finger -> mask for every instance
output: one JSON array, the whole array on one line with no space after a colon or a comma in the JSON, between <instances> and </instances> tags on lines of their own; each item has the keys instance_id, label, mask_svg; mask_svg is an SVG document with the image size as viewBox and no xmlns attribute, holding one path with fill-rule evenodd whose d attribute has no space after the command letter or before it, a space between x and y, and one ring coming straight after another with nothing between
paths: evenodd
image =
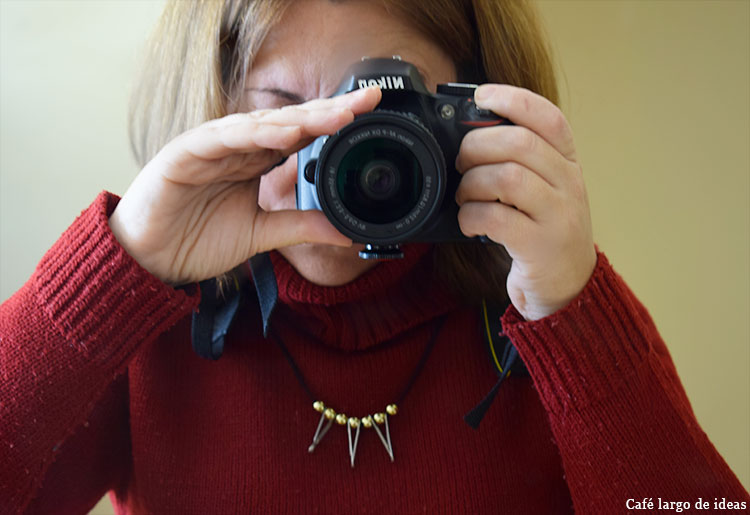
<instances>
[{"instance_id":1,"label":"finger","mask_svg":"<svg viewBox=\"0 0 750 515\"><path fill-rule=\"evenodd\" d=\"M234 127L240 136L246 127L251 127L255 124L281 126L299 126L303 131L303 137L317 136L323 134L327 134L332 123L335 125L341 115L347 124L354 119L354 113L348 107L330 107L323 109L303 109L297 106L289 106L274 110L259 116L256 112L242 114L232 119L232 123L221 126L225 131L230 132Z\"/></svg>"},{"instance_id":2,"label":"finger","mask_svg":"<svg viewBox=\"0 0 750 515\"><path fill-rule=\"evenodd\" d=\"M467 202L459 209L458 220L460 229L467 237L486 236L495 242L506 246L511 255L515 255L515 249L536 229L533 221L520 211L514 208L498 202Z\"/></svg>"},{"instance_id":3,"label":"finger","mask_svg":"<svg viewBox=\"0 0 750 515\"><path fill-rule=\"evenodd\" d=\"M521 126L498 126L478 129L469 132L462 140L456 162L456 166L459 171L464 171L482 165L512 161L522 165L534 172L551 185L559 186L568 180L567 174L572 168L571 163L550 144L529 129Z\"/></svg>"},{"instance_id":4,"label":"finger","mask_svg":"<svg viewBox=\"0 0 750 515\"><path fill-rule=\"evenodd\" d=\"M245 117L249 117L260 122L278 125L296 125L305 126L304 120L317 121L327 111L348 110L355 116L373 109L379 101L381 96L379 88L372 87L330 98L312 100L303 104L285 106L279 109L269 109L232 115L223 119L230 123L242 123Z\"/></svg>"},{"instance_id":5,"label":"finger","mask_svg":"<svg viewBox=\"0 0 750 515\"><path fill-rule=\"evenodd\" d=\"M163 165L164 175L167 179L180 183L200 184L216 180L245 180L260 175L280 160L309 144L315 137L333 133L352 121L356 114L372 109L379 102L381 95L379 88L366 88L346 95L307 103L304 108L298 107L265 111L258 113L241 113L208 122L177 137L164 147L155 160Z\"/></svg>"},{"instance_id":6,"label":"finger","mask_svg":"<svg viewBox=\"0 0 750 515\"><path fill-rule=\"evenodd\" d=\"M207 129L202 126L182 134L167 144L144 169L155 169L166 179L174 183L195 185L204 184L218 180L246 180L257 176L287 155L286 150L301 140L301 131L299 127L262 126L257 124L244 136L243 151L239 151L227 145L226 134L217 129Z\"/></svg>"},{"instance_id":7,"label":"finger","mask_svg":"<svg viewBox=\"0 0 750 515\"><path fill-rule=\"evenodd\" d=\"M229 123L207 127L202 126L185 134L185 139L179 143L194 157L206 160L220 159L235 153L251 153L262 149L287 150L294 148L301 140L334 132L352 121L355 115L347 108L336 108L314 112L299 110L290 112L285 123L270 123L245 115L240 118L235 118Z\"/></svg>"},{"instance_id":8,"label":"finger","mask_svg":"<svg viewBox=\"0 0 750 515\"><path fill-rule=\"evenodd\" d=\"M238 152L253 152L263 148L285 150L289 153L297 150L307 139L333 133L352 121L355 115L373 108L379 102L381 94L379 88L365 88L348 94L326 99L315 100L299 106L290 106L280 109L264 111L259 116L252 113L240 113L215 120L186 133L184 144L193 156L205 159L219 159Z\"/></svg>"},{"instance_id":9,"label":"finger","mask_svg":"<svg viewBox=\"0 0 750 515\"><path fill-rule=\"evenodd\" d=\"M229 183L234 182L242 182L269 175L265 172L276 169L278 165L283 164L289 161L284 152L279 150L262 149L252 153L232 154L222 159L213 161L209 164L202 160L196 160L176 170L171 170L164 172L165 177L175 182L193 185L201 185L211 182L220 181Z\"/></svg>"},{"instance_id":10,"label":"finger","mask_svg":"<svg viewBox=\"0 0 750 515\"><path fill-rule=\"evenodd\" d=\"M352 91L348 93L327 98L314 99L298 106L303 109L314 110L341 107L345 107L351 109L355 114L360 114L364 112L370 111L375 108L382 98L382 93L379 87L373 86Z\"/></svg>"},{"instance_id":11,"label":"finger","mask_svg":"<svg viewBox=\"0 0 750 515\"><path fill-rule=\"evenodd\" d=\"M307 145L313 137L335 131L353 120L352 112L343 108L329 111L322 111L318 117L309 117L300 121L307 126L283 126L261 123L248 117L240 123L208 127L201 126L180 136L168 144L157 156L157 160L167 163L165 176L174 181L198 184L220 179L242 180L257 177L282 158Z\"/></svg>"},{"instance_id":12,"label":"finger","mask_svg":"<svg viewBox=\"0 0 750 515\"><path fill-rule=\"evenodd\" d=\"M352 240L338 232L321 211L312 210L308 211L287 210L269 212L263 211L259 212L253 230L253 242L254 248L250 249L250 256L260 252L303 243L313 243L347 247L352 246Z\"/></svg>"},{"instance_id":13,"label":"finger","mask_svg":"<svg viewBox=\"0 0 750 515\"><path fill-rule=\"evenodd\" d=\"M490 110L501 116L506 117L518 125L526 127L537 134L569 160L575 160L576 152L571 128L567 120L558 107L547 99L529 90L508 85L490 84L483 84L475 90L475 102L477 107Z\"/></svg>"},{"instance_id":14,"label":"finger","mask_svg":"<svg viewBox=\"0 0 750 515\"><path fill-rule=\"evenodd\" d=\"M460 207L467 202L478 201L492 202L498 200L504 204L514 207L525 213L533 220L538 221L546 206L552 205L551 198L553 194L552 188L536 174L527 168L514 162L508 162L499 164L482 165L471 169L463 175L456 192L456 200Z\"/></svg>"},{"instance_id":15,"label":"finger","mask_svg":"<svg viewBox=\"0 0 750 515\"><path fill-rule=\"evenodd\" d=\"M377 87L368 87L333 97L314 99L301 104L290 105L275 109L260 109L245 113L236 113L208 122L209 125L219 126L238 122L243 120L247 117L266 123L270 123L278 125L299 125L298 116L301 111L308 112L341 109L349 109L355 115L370 111L376 107L382 97L381 90Z\"/></svg>"}]
</instances>

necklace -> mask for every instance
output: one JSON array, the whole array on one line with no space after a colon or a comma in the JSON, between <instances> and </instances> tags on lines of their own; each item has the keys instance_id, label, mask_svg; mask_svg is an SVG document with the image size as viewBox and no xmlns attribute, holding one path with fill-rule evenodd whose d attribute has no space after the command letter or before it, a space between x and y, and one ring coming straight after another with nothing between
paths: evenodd
<instances>
[{"instance_id":1,"label":"necklace","mask_svg":"<svg viewBox=\"0 0 750 515\"><path fill-rule=\"evenodd\" d=\"M443 315L435 325L429 340L417 365L402 392L394 403L386 405L384 410L358 417L339 412L319 399L312 391L291 354L281 339L275 331L271 331L276 341L290 365L300 385L312 401L312 408L316 412L321 414L312 441L307 452L313 452L335 423L339 426L346 428L350 461L350 466L354 467L361 429L373 429L379 438L392 462L394 461L394 454L388 418L396 415L403 400L407 396L416 380L420 374L433 348L440 330L445 320Z\"/></svg>"}]
</instances>

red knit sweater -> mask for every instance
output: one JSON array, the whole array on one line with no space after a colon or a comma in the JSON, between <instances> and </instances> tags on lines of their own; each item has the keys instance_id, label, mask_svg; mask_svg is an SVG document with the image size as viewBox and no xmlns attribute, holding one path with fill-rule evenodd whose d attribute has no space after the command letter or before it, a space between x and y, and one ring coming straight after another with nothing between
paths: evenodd
<instances>
[{"instance_id":1,"label":"red knit sweater","mask_svg":"<svg viewBox=\"0 0 750 515\"><path fill-rule=\"evenodd\" d=\"M190 348L190 315L200 302L195 288L173 290L142 270L117 244L106 222L118 199L103 194L69 229L42 260L30 281L0 308L0 513L86 513L108 489L119 513L189 514L278 513L622 513L636 500L671 501L722 500L748 503L749 497L696 422L667 351L650 318L602 254L586 289L567 308L541 321L525 322L512 307L503 316L504 327L526 364L531 377L509 377L478 430L470 429L462 419L497 380L482 344L477 309L461 307L431 279L430 260L421 247L413 247L402 261L382 264L347 286L326 289L306 282L278 254L273 256L281 300L272 324L316 394L336 409L357 415L380 411L404 389L438 319L446 318L421 375L389 423L395 458L393 464L373 429L362 429L354 469L350 467L346 429L335 424L313 453L307 453L319 418L277 343L262 338L257 310L245 305L227 339L224 357L214 363L200 358Z\"/></svg>"}]
</instances>

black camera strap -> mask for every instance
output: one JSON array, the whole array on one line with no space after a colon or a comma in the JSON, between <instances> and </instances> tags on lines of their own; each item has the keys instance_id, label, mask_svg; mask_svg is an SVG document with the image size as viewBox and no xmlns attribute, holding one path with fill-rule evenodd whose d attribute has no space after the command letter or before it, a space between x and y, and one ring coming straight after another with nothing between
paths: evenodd
<instances>
[{"instance_id":1,"label":"black camera strap","mask_svg":"<svg viewBox=\"0 0 750 515\"><path fill-rule=\"evenodd\" d=\"M191 337L193 349L200 357L211 360L217 360L222 356L225 342L225 338L238 312L243 295L242 287L236 283L227 286L220 294L217 287L217 279L211 279L200 282L201 298L198 310L194 312L192 318ZM268 335L269 322L278 298L278 290L275 276L270 258L267 253L261 253L250 259L249 263L258 297L258 302L262 317L264 338Z\"/></svg>"},{"instance_id":2,"label":"black camera strap","mask_svg":"<svg viewBox=\"0 0 750 515\"><path fill-rule=\"evenodd\" d=\"M232 287L222 295L218 295L216 278L200 282L201 300L198 310L193 313L191 333L192 345L195 352L203 358L213 360L219 359L223 353L226 336L239 308L242 296L239 288Z\"/></svg>"}]
</instances>

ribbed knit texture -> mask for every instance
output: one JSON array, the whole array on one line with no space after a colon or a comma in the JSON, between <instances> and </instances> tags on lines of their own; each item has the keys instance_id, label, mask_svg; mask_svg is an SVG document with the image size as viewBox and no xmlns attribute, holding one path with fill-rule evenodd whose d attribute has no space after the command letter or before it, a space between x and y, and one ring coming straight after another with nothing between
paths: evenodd
<instances>
[{"instance_id":1,"label":"ribbed knit texture","mask_svg":"<svg viewBox=\"0 0 750 515\"><path fill-rule=\"evenodd\" d=\"M566 308L539 322L526 322L512 306L503 317L504 331L515 343L531 374L542 401L550 416L551 427L560 449L572 497L587 500L576 504L577 510L592 513L612 513L612 499L653 498L658 508L657 498L695 502L700 497L713 503L714 497L747 502L748 497L697 423L668 352L649 315L604 256L599 254L597 267L584 291ZM592 489L591 484L606 484L608 489Z\"/></svg>"},{"instance_id":2,"label":"ribbed knit texture","mask_svg":"<svg viewBox=\"0 0 750 515\"><path fill-rule=\"evenodd\" d=\"M383 263L365 273L354 282L338 287L320 287L305 280L277 253L271 254L280 286L279 297L281 304L290 311L289 317L304 320L303 324L294 324L308 331L313 338L321 343L347 351L362 350L381 342L387 341L407 329L418 326L456 307L456 302L444 291L434 284L428 244L414 244L404 246L405 259ZM404 278L408 276L408 283L404 284Z\"/></svg>"},{"instance_id":3,"label":"ribbed knit texture","mask_svg":"<svg viewBox=\"0 0 750 515\"><path fill-rule=\"evenodd\" d=\"M477 432L461 419L489 390L497 379L482 343L477 309L461 307L432 278L430 247L423 245L408 246L405 260L381 264L349 285L329 289L308 283L278 254L271 255L279 281L280 303L272 321L275 337L263 340L256 306L248 299L227 338L225 355L215 363L196 357L190 346L190 313L198 304L196 289L176 291L152 277L125 254L109 232L107 218L117 200L104 194L78 219L44 258L31 280L0 309L0 513L86 513L109 488L119 513L570 513L622 513L628 498L648 497L681 500L721 498L749 502L748 496L696 423L664 345L648 315L601 254L591 282L567 308L543 320L526 323L512 307L504 316L504 326L526 363L532 377L509 377ZM334 425L313 453L306 452L319 418L274 338L281 338L317 397L335 409L356 417L382 410L402 391L425 348L436 321L447 316L422 374L389 422L395 455L393 464L373 430L361 429L355 469L350 468L345 428Z\"/></svg>"},{"instance_id":4,"label":"ribbed knit texture","mask_svg":"<svg viewBox=\"0 0 750 515\"><path fill-rule=\"evenodd\" d=\"M12 507L24 505L40 486L49 467L74 432L85 427L96 402L111 388L114 378L124 372L136 349L145 347L197 305L198 297L167 287L140 267L118 244L109 229L107 221L117 202L117 198L103 193L71 226L43 258L29 282L3 305L0 317L0 461L0 513L5 513Z\"/></svg>"}]
</instances>

